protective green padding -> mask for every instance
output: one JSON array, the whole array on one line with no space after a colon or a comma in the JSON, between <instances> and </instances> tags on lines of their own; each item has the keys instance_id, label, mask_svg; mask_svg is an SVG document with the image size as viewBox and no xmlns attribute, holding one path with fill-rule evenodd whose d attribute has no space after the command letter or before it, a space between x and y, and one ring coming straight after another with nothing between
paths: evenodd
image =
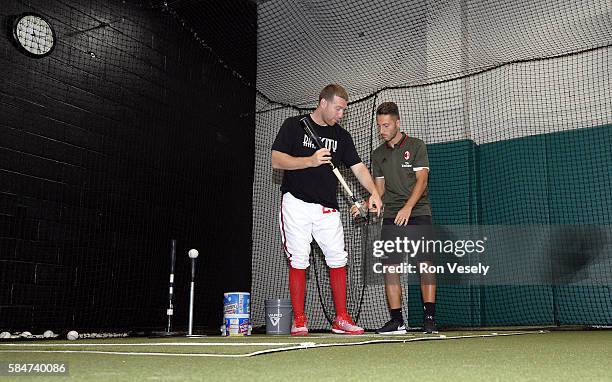
<instances>
[{"instance_id":1,"label":"protective green padding","mask_svg":"<svg viewBox=\"0 0 612 382\"><path fill-rule=\"evenodd\" d=\"M435 224L525 225L529 224L564 225L611 225L612 220L612 125L532 136L478 145L468 141L428 145L431 172L429 186ZM440 325L467 325L482 326L493 325L612 324L612 299L611 286L602 285L598 276L612 271L611 256L591 258L587 253L582 269L570 269L578 276L562 285L439 286L437 296L437 318ZM409 326L419 326L422 321L421 295L418 286L409 286ZM594 254L601 253L601 247L590 250ZM555 253L551 253L551 262L558 261ZM529 264L525 264L524 272L529 272ZM542 240L555 240L554 236Z\"/></svg>"},{"instance_id":2,"label":"protective green padding","mask_svg":"<svg viewBox=\"0 0 612 382\"><path fill-rule=\"evenodd\" d=\"M428 185L431 203L434 224L446 225L459 224L475 224L477 220L477 188L478 184L477 153L477 147L471 139L453 142L427 145L430 164L430 169Z\"/></svg>"},{"instance_id":3,"label":"protective green padding","mask_svg":"<svg viewBox=\"0 0 612 382\"><path fill-rule=\"evenodd\" d=\"M542 224L548 224L549 211L547 186L546 140L545 136L532 136L529 137L480 145L477 158L480 172L479 209L479 224L487 225Z\"/></svg>"},{"instance_id":4,"label":"protective green padding","mask_svg":"<svg viewBox=\"0 0 612 382\"><path fill-rule=\"evenodd\" d=\"M549 285L502 285L500 286L481 286L481 297L484 302L481 306L481 326L514 325L551 325L555 324L554 313L553 287Z\"/></svg>"},{"instance_id":5,"label":"protective green padding","mask_svg":"<svg viewBox=\"0 0 612 382\"><path fill-rule=\"evenodd\" d=\"M581 129L546 135L546 142L547 178L550 186L549 196L550 224L593 224L608 225L612 224L612 125L606 125L595 128Z\"/></svg>"},{"instance_id":6,"label":"protective green padding","mask_svg":"<svg viewBox=\"0 0 612 382\"><path fill-rule=\"evenodd\" d=\"M477 147L472 140L463 140L454 142L428 145L428 154L430 162L430 174L428 184L432 206L434 224L477 224L477 165L476 161ZM439 285L437 292L437 321L443 325L476 326L480 325L480 295L478 286L459 286L453 285L447 286ZM416 285L408 285L408 322L410 326L421 326L423 317L423 311L420 288Z\"/></svg>"},{"instance_id":7,"label":"protective green padding","mask_svg":"<svg viewBox=\"0 0 612 382\"><path fill-rule=\"evenodd\" d=\"M549 194L550 216L550 224L581 224L612 225L612 124L595 128L581 129L546 136L547 146L548 180L551 186ZM580 285L565 285L555 287L556 316L559 323L574 324L612 324L612 285L585 285L591 280L595 281L604 279L603 275L612 272L612 258L609 254L611 248L610 243L605 243L607 258L598 257L602 244L587 243L580 255L584 257L574 281Z\"/></svg>"},{"instance_id":8,"label":"protective green padding","mask_svg":"<svg viewBox=\"0 0 612 382\"><path fill-rule=\"evenodd\" d=\"M546 144L546 136L540 135L480 145L478 152L478 160L480 173L479 212L479 223L485 225L548 224L549 211L546 152L550 149ZM554 323L553 295L552 286L548 285L536 286L509 285L505 286L481 286L481 325L524 325L543 324L550 325ZM518 264L513 270L527 272L531 271L529 264ZM508 259L509 268L513 259Z\"/></svg>"}]
</instances>

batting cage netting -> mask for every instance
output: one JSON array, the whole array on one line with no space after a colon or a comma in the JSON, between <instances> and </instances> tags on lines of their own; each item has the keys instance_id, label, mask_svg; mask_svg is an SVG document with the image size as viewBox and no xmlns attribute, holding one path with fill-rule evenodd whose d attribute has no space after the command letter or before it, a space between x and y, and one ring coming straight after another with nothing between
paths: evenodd
<instances>
[{"instance_id":1,"label":"batting cage netting","mask_svg":"<svg viewBox=\"0 0 612 382\"><path fill-rule=\"evenodd\" d=\"M273 0L258 2L258 45L256 133L253 202L252 308L254 325L264 324L264 300L271 298L288 298L288 263L281 247L278 218L282 172L271 170L271 146L284 118L312 111L320 90L329 83L339 83L348 90L351 101L341 125L351 133L363 162L370 168L370 152L380 144L375 121L375 108L384 101L395 101L400 108L402 130L426 142L430 161L429 188L434 224L458 227L493 227L505 238L491 244L486 261L499 272L497 280L438 281L437 319L440 326L536 325L567 324L612 325L612 236L609 228L612 221L612 95L610 91L612 59L612 7L609 1L578 1L552 0L544 2L414 1L327 1L289 2ZM338 187L348 260L348 309L357 322L369 330L380 326L389 318L383 284L368 277L372 241L378 239L379 225L357 223L349 214L349 201ZM334 315L328 269L314 241L307 281L306 311L311 329L326 329ZM421 326L422 308L418 282L402 279L409 326ZM344 176L363 199L368 196L349 169L341 169ZM462 259L473 266L485 259Z\"/></svg>"}]
</instances>

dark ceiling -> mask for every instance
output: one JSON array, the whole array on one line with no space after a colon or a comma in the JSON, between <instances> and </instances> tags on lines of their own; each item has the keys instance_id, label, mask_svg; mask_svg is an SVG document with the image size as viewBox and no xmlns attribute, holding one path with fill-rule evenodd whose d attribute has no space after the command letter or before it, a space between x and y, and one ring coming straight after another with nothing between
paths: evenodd
<instances>
[{"instance_id":1,"label":"dark ceiling","mask_svg":"<svg viewBox=\"0 0 612 382\"><path fill-rule=\"evenodd\" d=\"M211 0L175 0L166 2L168 7L174 10L185 21L188 28L193 28L198 35L212 50L216 55L232 69L239 73L248 82L255 84L256 74L257 48L257 2L248 0L215 1Z\"/></svg>"}]
</instances>

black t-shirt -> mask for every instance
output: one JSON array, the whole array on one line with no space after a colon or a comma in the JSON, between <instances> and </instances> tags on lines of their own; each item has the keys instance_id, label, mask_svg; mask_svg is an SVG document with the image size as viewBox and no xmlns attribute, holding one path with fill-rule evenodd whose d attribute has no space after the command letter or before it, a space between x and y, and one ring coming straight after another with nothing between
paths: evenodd
<instances>
[{"instance_id":1,"label":"black t-shirt","mask_svg":"<svg viewBox=\"0 0 612 382\"><path fill-rule=\"evenodd\" d=\"M317 167L294 170L285 170L281 187L282 193L290 192L296 197L306 202L320 204L326 207L338 209L338 203L336 198L337 180L329 165L322 165ZM352 166L361 162L353 141L349 133L337 124L333 126L321 126L315 123L308 114L312 125L324 144L331 151L333 163L337 166L341 163L348 167ZM299 121L305 116L297 116L286 119L280 129L273 144L271 149L297 157L307 157L313 155L317 150L315 145L311 141Z\"/></svg>"}]
</instances>

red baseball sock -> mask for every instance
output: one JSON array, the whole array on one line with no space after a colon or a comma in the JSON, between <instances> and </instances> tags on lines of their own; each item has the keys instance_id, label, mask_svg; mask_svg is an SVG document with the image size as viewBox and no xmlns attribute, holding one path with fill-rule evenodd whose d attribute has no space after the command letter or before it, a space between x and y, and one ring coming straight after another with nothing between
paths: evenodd
<instances>
[{"instance_id":1,"label":"red baseball sock","mask_svg":"<svg viewBox=\"0 0 612 382\"><path fill-rule=\"evenodd\" d=\"M332 291L334 303L336 311L336 316L342 316L347 315L346 304L346 270L345 266L340 268L330 268L330 284Z\"/></svg>"},{"instance_id":2,"label":"red baseball sock","mask_svg":"<svg viewBox=\"0 0 612 382\"><path fill-rule=\"evenodd\" d=\"M306 274L305 269L297 269L290 266L289 277L289 286L293 310L294 317L304 316L304 304L305 296L306 278Z\"/></svg>"}]
</instances>

